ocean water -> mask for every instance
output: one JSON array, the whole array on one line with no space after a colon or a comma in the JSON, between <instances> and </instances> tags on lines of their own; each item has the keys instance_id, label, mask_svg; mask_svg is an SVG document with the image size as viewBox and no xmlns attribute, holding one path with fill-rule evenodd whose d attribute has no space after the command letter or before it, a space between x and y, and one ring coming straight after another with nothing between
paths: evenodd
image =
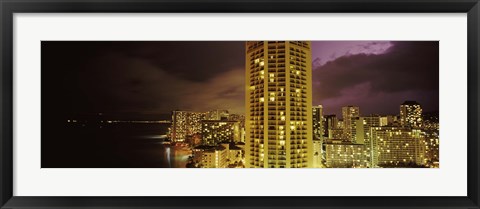
<instances>
[{"instance_id":1,"label":"ocean water","mask_svg":"<svg viewBox=\"0 0 480 209\"><path fill-rule=\"evenodd\" d=\"M185 168L189 153L187 149L166 145L162 143L167 132L169 124L143 124L123 123L121 124L106 124L98 125L66 124L56 129L48 128L46 130L42 129L42 168Z\"/></svg>"}]
</instances>

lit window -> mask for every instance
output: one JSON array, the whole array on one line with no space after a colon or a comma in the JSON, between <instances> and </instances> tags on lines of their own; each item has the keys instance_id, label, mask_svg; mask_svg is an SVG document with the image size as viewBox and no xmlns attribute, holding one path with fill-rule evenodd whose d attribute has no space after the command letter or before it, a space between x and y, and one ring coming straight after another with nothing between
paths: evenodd
<instances>
[{"instance_id":1,"label":"lit window","mask_svg":"<svg viewBox=\"0 0 480 209\"><path fill-rule=\"evenodd\" d=\"M260 102L264 102L264 98L262 96L260 99Z\"/></svg>"}]
</instances>

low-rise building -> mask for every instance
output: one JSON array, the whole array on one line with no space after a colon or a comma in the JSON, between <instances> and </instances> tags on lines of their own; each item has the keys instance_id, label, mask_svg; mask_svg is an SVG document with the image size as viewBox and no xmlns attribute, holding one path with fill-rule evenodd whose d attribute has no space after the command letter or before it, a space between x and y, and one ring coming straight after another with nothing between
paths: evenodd
<instances>
[{"instance_id":1,"label":"low-rise building","mask_svg":"<svg viewBox=\"0 0 480 209\"><path fill-rule=\"evenodd\" d=\"M369 164L368 160L365 154L365 146L362 144L356 144L348 142L343 142L336 141L332 142L325 143L325 155L326 167L331 168L367 168Z\"/></svg>"},{"instance_id":2,"label":"low-rise building","mask_svg":"<svg viewBox=\"0 0 480 209\"><path fill-rule=\"evenodd\" d=\"M425 153L426 155L425 137L425 133L418 129L414 129L407 127L382 126L384 127L374 127L371 129L372 133L372 163L374 167L411 167L424 166L426 162Z\"/></svg>"}]
</instances>

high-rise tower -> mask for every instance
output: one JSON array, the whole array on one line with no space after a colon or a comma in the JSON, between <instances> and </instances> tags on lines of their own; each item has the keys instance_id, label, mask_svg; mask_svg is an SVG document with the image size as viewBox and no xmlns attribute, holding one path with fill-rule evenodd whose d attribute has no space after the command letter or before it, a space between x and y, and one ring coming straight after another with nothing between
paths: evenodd
<instances>
[{"instance_id":1,"label":"high-rise tower","mask_svg":"<svg viewBox=\"0 0 480 209\"><path fill-rule=\"evenodd\" d=\"M324 129L323 124L324 126L323 120L324 122L323 115L323 109L322 105L317 105L319 106L313 106L312 109L312 115L313 131L314 139L322 139L324 134Z\"/></svg>"},{"instance_id":2,"label":"high-rise tower","mask_svg":"<svg viewBox=\"0 0 480 209\"><path fill-rule=\"evenodd\" d=\"M256 168L299 168L312 167L313 138L312 123L312 75L310 42L306 41L247 41L246 46L246 146L246 166Z\"/></svg>"},{"instance_id":3,"label":"high-rise tower","mask_svg":"<svg viewBox=\"0 0 480 209\"><path fill-rule=\"evenodd\" d=\"M400 105L400 121L402 126L419 127L421 126L422 122L422 109L420 104L415 101L406 101Z\"/></svg>"},{"instance_id":4,"label":"high-rise tower","mask_svg":"<svg viewBox=\"0 0 480 209\"><path fill-rule=\"evenodd\" d=\"M360 117L360 114L359 107L355 106L345 106L347 107L342 107L342 111L343 121L344 127L343 125L344 132L346 139L351 140L349 141L355 142L355 137L353 133L353 129L355 128L355 118Z\"/></svg>"}]
</instances>

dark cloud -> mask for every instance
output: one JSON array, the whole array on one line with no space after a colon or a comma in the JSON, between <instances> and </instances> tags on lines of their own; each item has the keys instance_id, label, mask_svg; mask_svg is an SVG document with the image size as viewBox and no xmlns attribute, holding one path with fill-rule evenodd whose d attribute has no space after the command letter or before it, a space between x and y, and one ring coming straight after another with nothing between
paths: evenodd
<instances>
[{"instance_id":1,"label":"dark cloud","mask_svg":"<svg viewBox=\"0 0 480 209\"><path fill-rule=\"evenodd\" d=\"M244 112L244 75L245 50L243 42L206 42L202 41L172 42L103 42L53 42L42 42L42 108L46 113L63 112L71 113L86 112L168 113L175 109L202 111L220 108L240 113ZM314 104L323 104L327 113L338 112L343 105L360 105L362 113L396 113L399 104L406 100L416 100L429 109L438 110L438 42L323 42L312 43L312 53L321 55L315 61L316 68L313 73L313 98Z\"/></svg>"},{"instance_id":2,"label":"dark cloud","mask_svg":"<svg viewBox=\"0 0 480 209\"><path fill-rule=\"evenodd\" d=\"M190 80L201 81L207 80L219 73L221 73L226 69L238 68L244 66L244 42L224 41L159 41L157 42L127 42L115 46L114 48L117 52L122 53L129 57L141 59L156 67L176 76L182 77Z\"/></svg>"},{"instance_id":3,"label":"dark cloud","mask_svg":"<svg viewBox=\"0 0 480 209\"><path fill-rule=\"evenodd\" d=\"M167 113L176 109L196 110L201 111L219 108L226 108L234 112L244 112L244 55L243 42L42 42L42 95L52 100L45 100L48 106L52 111L77 112L128 112L151 113Z\"/></svg>"},{"instance_id":4,"label":"dark cloud","mask_svg":"<svg viewBox=\"0 0 480 209\"><path fill-rule=\"evenodd\" d=\"M393 46L388 49L384 54L359 54L342 56L321 66L316 68L313 72L314 94L314 103L326 105L333 112L338 112L340 107L346 105L350 105L369 104L364 107L365 112L370 112L379 111L385 103L391 104L391 98L387 95L404 95L395 100L403 99L407 100L418 99L420 103L424 103L425 109L438 110L439 68L439 47L438 42L432 41L427 42L392 42ZM371 104L367 101L374 101L379 103ZM396 101L398 106L402 101Z\"/></svg>"}]
</instances>

